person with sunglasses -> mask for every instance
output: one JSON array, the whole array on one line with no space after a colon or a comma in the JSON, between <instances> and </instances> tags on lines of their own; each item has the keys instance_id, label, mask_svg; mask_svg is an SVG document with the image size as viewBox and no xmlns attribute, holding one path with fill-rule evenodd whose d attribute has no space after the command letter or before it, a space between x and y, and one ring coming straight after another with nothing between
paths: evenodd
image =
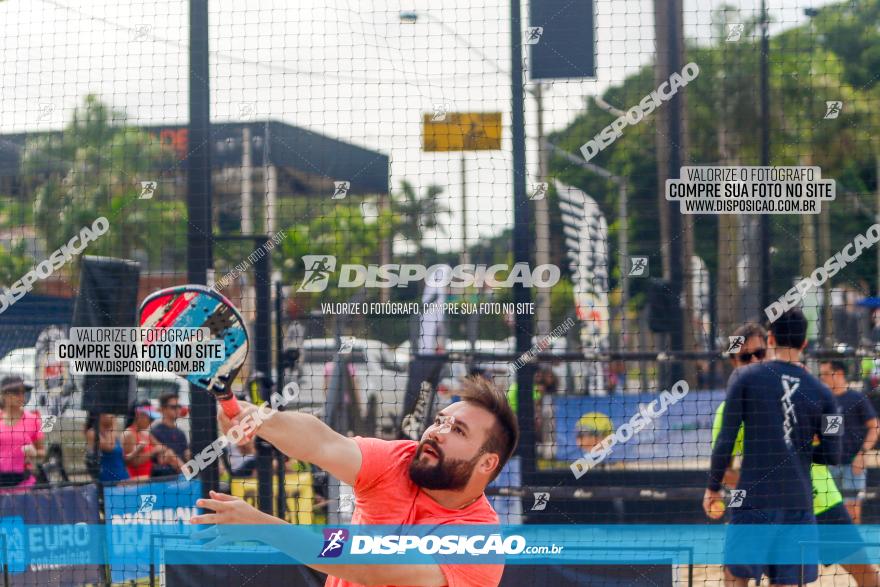
<instances>
[{"instance_id":1,"label":"person with sunglasses","mask_svg":"<svg viewBox=\"0 0 880 587\"><path fill-rule=\"evenodd\" d=\"M19 376L9 376L0 381L0 401L2 401L2 413L0 413L0 488L20 490L35 485L37 479L32 475L30 467L45 456L41 416L37 413L24 410L29 387Z\"/></svg>"},{"instance_id":2,"label":"person with sunglasses","mask_svg":"<svg viewBox=\"0 0 880 587\"><path fill-rule=\"evenodd\" d=\"M151 477L159 477L175 475L180 472L182 465L190 459L191 454L185 433L176 426L177 419L183 416L178 394L173 392L166 392L159 396L159 408L162 420L158 420L151 426L151 433L167 450L157 455L157 459L151 470Z\"/></svg>"},{"instance_id":3,"label":"person with sunglasses","mask_svg":"<svg viewBox=\"0 0 880 587\"><path fill-rule=\"evenodd\" d=\"M735 370L742 366L763 361L767 352L766 344L767 332L762 326L756 323L750 322L739 326L734 332L732 337L742 337L742 343L738 353L731 353L730 358L731 367ZM714 417L712 435L712 442L713 446L720 430L722 418L723 418L725 402L723 400L716 410ZM738 468L731 467L726 470L723 480L723 485L728 488L735 488L738 480ZM734 453L734 457L742 454L742 430L737 437Z\"/></svg>"}]
</instances>

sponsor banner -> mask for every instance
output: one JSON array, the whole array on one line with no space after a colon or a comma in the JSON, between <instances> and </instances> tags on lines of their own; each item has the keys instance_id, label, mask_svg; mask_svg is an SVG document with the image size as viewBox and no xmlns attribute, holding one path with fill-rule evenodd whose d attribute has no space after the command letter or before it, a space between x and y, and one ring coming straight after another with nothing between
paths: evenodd
<instances>
[{"instance_id":1,"label":"sponsor banner","mask_svg":"<svg viewBox=\"0 0 880 587\"><path fill-rule=\"evenodd\" d=\"M495 564L518 565L630 565L655 564L661 559L677 564L809 564L845 560L849 563L866 564L880 562L880 526L800 525L737 525L733 534L726 525L606 525L414 526L218 526L197 535L209 543L197 545L178 538L164 546L163 564L197 564L288 565L297 562L305 564Z\"/></svg>"},{"instance_id":2,"label":"sponsor banner","mask_svg":"<svg viewBox=\"0 0 880 587\"><path fill-rule=\"evenodd\" d=\"M0 552L0 559L8 563L11 585L42 585L98 583L100 579L99 563L103 556L103 528L99 525L99 511L96 485L87 485L56 488L52 490L35 490L19 493L0 494L0 550L5 545L5 553Z\"/></svg>"},{"instance_id":3,"label":"sponsor banner","mask_svg":"<svg viewBox=\"0 0 880 587\"><path fill-rule=\"evenodd\" d=\"M130 485L105 486L104 492L107 550L112 582L125 582L149 576L149 566L151 559L151 550L162 537L170 535L187 535L192 529L188 520L201 511L194 504L201 496L202 489L200 481L185 481L181 476L178 480Z\"/></svg>"},{"instance_id":4,"label":"sponsor banner","mask_svg":"<svg viewBox=\"0 0 880 587\"><path fill-rule=\"evenodd\" d=\"M604 462L641 459L696 458L711 456L711 428L715 410L725 397L725 391L695 391L673 403L669 403L665 412L654 418L646 418L647 424L624 443L619 444L604 458ZM553 397L558 460L573 461L583 457L605 437L612 434L622 425L628 424L641 413L658 413L661 407L658 402L659 391L636 395Z\"/></svg>"},{"instance_id":5,"label":"sponsor banner","mask_svg":"<svg viewBox=\"0 0 880 587\"><path fill-rule=\"evenodd\" d=\"M630 565L653 564L662 559L674 564L808 564L842 562L849 564L880 563L880 525L726 525L718 524L680 525L542 525L372 526L232 525L206 527L188 536L174 531L171 524L120 527L117 539L128 541L137 539L153 545L153 563L163 565L419 564L592 565ZM40 564L97 565L114 558L112 543L101 549L101 525L82 525L83 561L71 563L69 554L58 548ZM34 525L16 522L0 525L3 534L61 536L75 533L77 525ZM126 570L150 567L149 547L132 550ZM14 555L34 560L35 541L22 540L24 550L10 554L10 565Z\"/></svg>"}]
</instances>

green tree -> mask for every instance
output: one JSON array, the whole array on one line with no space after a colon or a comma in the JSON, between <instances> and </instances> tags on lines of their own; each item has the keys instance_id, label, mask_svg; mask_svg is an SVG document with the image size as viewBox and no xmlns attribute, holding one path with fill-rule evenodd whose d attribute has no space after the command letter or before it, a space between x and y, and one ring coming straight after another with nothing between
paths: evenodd
<instances>
[{"instance_id":1,"label":"green tree","mask_svg":"<svg viewBox=\"0 0 880 587\"><path fill-rule=\"evenodd\" d=\"M418 256L422 256L423 250L424 233L430 230L437 230L446 235L445 225L441 222L441 218L449 214L449 210L438 198L445 190L439 185L430 185L426 188L423 196L419 197L414 186L404 179L397 197L392 199L392 209L398 218L396 232L409 241L413 242Z\"/></svg>"},{"instance_id":2,"label":"green tree","mask_svg":"<svg viewBox=\"0 0 880 587\"><path fill-rule=\"evenodd\" d=\"M19 279L26 273L34 267L34 260L27 254L25 241L21 241L8 249L0 244L0 286L4 287L8 287L14 282Z\"/></svg>"},{"instance_id":3,"label":"green tree","mask_svg":"<svg viewBox=\"0 0 880 587\"><path fill-rule=\"evenodd\" d=\"M125 114L106 105L94 95L88 95L63 132L43 135L29 140L24 147L21 168L25 184L34 196L34 222L49 251L53 251L100 216L108 217L110 232L88 246L89 254L131 257L144 254L150 262L164 258L178 265L182 256L186 231L183 210L176 202L163 202L158 199L139 199L144 181L157 181L174 160L173 152L148 133L125 123ZM179 255L169 254L168 247L177 248Z\"/></svg>"},{"instance_id":4,"label":"green tree","mask_svg":"<svg viewBox=\"0 0 880 587\"><path fill-rule=\"evenodd\" d=\"M378 259L380 230L379 223L372 219L365 219L359 203L354 202L349 204L339 203L327 209L326 213L314 218L308 223L297 224L285 229L286 236L278 248L285 283L292 283L297 287L301 284L306 270L301 261L304 255L322 254L335 256L339 265L346 263L368 265ZM317 294L294 294L300 296L314 298L309 302L302 305L310 308L318 301L336 300L343 301L349 299L356 290L340 290L334 286L336 281L331 278L328 291Z\"/></svg>"},{"instance_id":5,"label":"green tree","mask_svg":"<svg viewBox=\"0 0 880 587\"><path fill-rule=\"evenodd\" d=\"M771 164L800 165L807 154L822 170L822 176L837 181L837 200L830 203L833 253L872 223L873 199L863 201L865 193L876 189L880 168L878 129L880 125L880 77L875 75L880 58L880 31L876 26L880 0L859 0L823 7L811 22L784 30L770 39ZM701 75L683 90L687 96L686 126L689 142L686 165L758 165L760 155L759 76L760 45L755 23L729 7L721 7L713 19L722 34L726 22L745 23L741 40L727 43L723 37L711 44L688 42L685 60L697 62ZM628 126L614 144L597 154L591 161L630 181L629 215L630 252L651 255L652 269L659 266L659 236L655 153L653 135L660 131L652 115L633 126ZM799 238L800 215L773 215L770 219L772 230L772 296L787 290L799 271L799 257L805 245ZM598 177L555 155L551 160L551 175L592 195L608 217L610 257L614 276L618 274L616 189ZM616 118L588 101L583 114L549 140L576 155L581 146ZM718 247L720 238L737 238L736 230L718 235L720 217L700 216L695 224L695 253L705 260L714 280L721 270ZM648 64L602 94L605 101L624 111L654 89L653 64ZM874 255L864 255L834 279L834 283L865 281L874 282ZM845 104L839 119L824 119L825 101L840 100ZM639 302L646 280L632 281L633 300ZM561 242L564 237L554 211L553 239ZM735 250L722 253L726 268Z\"/></svg>"}]
</instances>

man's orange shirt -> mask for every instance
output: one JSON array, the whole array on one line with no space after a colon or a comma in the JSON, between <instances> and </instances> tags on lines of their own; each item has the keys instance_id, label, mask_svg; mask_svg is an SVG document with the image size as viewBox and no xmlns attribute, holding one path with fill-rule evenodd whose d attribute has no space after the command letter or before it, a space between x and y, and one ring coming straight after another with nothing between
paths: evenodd
<instances>
[{"instance_id":1,"label":"man's orange shirt","mask_svg":"<svg viewBox=\"0 0 880 587\"><path fill-rule=\"evenodd\" d=\"M361 467L354 486L355 508L351 524L398 525L487 524L498 525L500 520L484 494L476 502L460 510L448 509L436 502L413 483L409 476L408 469L419 444L414 441L385 441L380 439L355 437L363 457ZM439 564L449 587L486 587L497 586L500 582L504 565L479 565ZM356 584L333 577L329 577L324 587L356 587Z\"/></svg>"}]
</instances>

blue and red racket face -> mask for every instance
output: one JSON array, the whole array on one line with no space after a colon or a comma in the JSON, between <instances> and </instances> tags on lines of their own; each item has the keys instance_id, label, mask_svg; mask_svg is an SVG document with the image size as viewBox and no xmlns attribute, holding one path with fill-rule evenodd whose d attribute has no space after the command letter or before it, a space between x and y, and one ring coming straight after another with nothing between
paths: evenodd
<instances>
[{"instance_id":1,"label":"blue and red racket face","mask_svg":"<svg viewBox=\"0 0 880 587\"><path fill-rule=\"evenodd\" d=\"M200 285L184 285L161 290L150 295L141 303L139 314L140 326L146 328L210 328L210 341L221 341L225 350L224 360L211 362L209 371L201 373L183 373L179 374L195 385L212 392L221 399L231 396L231 384L245 361L249 348L247 331L241 315L228 299L208 287Z\"/></svg>"}]
</instances>

